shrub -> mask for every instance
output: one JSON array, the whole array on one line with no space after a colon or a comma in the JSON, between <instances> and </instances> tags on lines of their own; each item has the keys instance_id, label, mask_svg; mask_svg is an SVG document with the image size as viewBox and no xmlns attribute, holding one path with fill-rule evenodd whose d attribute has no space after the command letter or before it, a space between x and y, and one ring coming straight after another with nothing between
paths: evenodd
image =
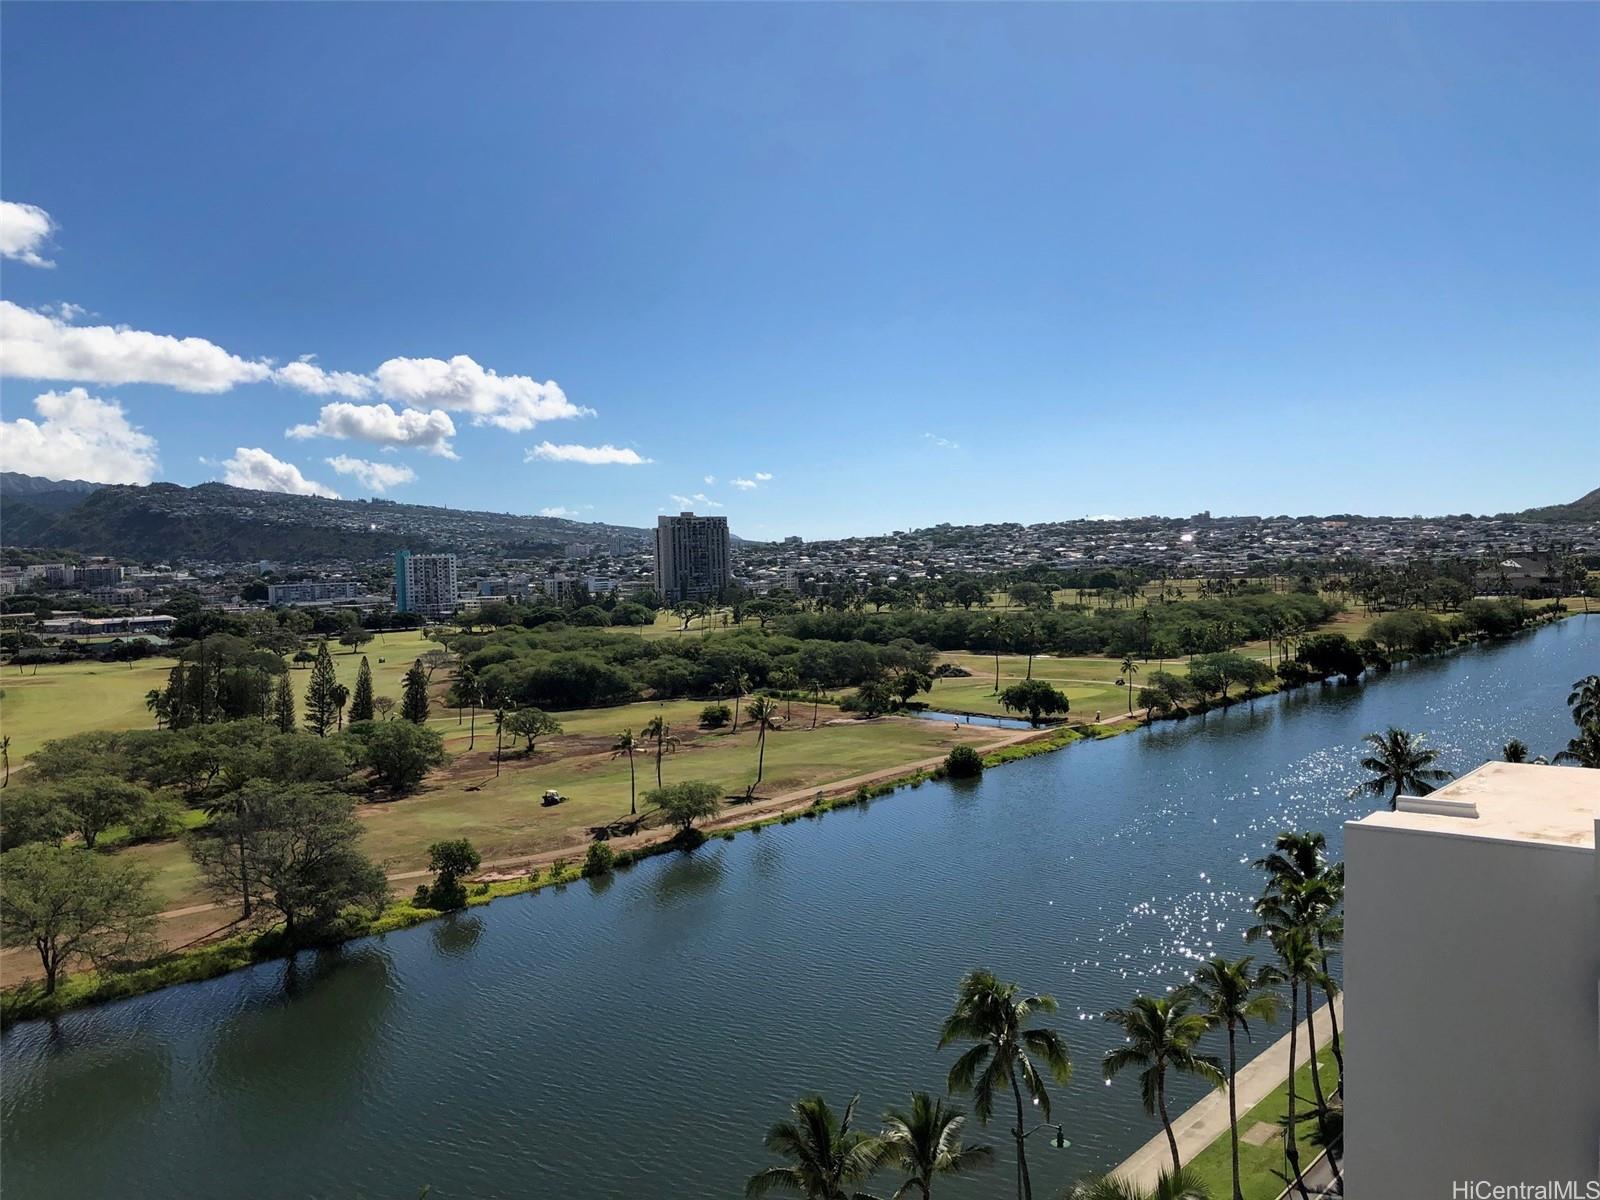
<instances>
[{"instance_id":1,"label":"shrub","mask_svg":"<svg viewBox=\"0 0 1600 1200\"><path fill-rule=\"evenodd\" d=\"M718 703L705 706L701 711L699 718L699 724L706 728L720 728L730 723L732 716L731 709L727 705Z\"/></svg>"},{"instance_id":2,"label":"shrub","mask_svg":"<svg viewBox=\"0 0 1600 1200\"><path fill-rule=\"evenodd\" d=\"M963 745L955 747L947 754L944 764L944 769L947 777L960 779L978 777L983 772L983 759L973 747Z\"/></svg>"},{"instance_id":3,"label":"shrub","mask_svg":"<svg viewBox=\"0 0 1600 1200\"><path fill-rule=\"evenodd\" d=\"M597 840L591 843L587 850L582 868L582 875L587 878L604 875L611 871L616 861L616 853L606 841Z\"/></svg>"},{"instance_id":4,"label":"shrub","mask_svg":"<svg viewBox=\"0 0 1600 1200\"><path fill-rule=\"evenodd\" d=\"M1276 673L1285 688L1293 688L1303 686L1318 676L1306 663L1298 661L1284 661L1277 665Z\"/></svg>"}]
</instances>

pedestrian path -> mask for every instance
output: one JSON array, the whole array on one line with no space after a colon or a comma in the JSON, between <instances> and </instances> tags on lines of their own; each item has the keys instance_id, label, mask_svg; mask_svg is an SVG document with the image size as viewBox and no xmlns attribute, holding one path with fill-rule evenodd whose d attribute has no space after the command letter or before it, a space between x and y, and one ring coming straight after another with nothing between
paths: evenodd
<instances>
[{"instance_id":1,"label":"pedestrian path","mask_svg":"<svg viewBox=\"0 0 1600 1200\"><path fill-rule=\"evenodd\" d=\"M1181 1161L1188 1163L1216 1139L1227 1134L1229 1126L1228 1096L1225 1090L1215 1090L1172 1121ZM1241 1117L1275 1090L1288 1076L1289 1034L1285 1033L1277 1042L1239 1069L1235 1084L1237 1091L1237 1109ZM1171 1151L1164 1132L1159 1132L1112 1172L1147 1190L1154 1189L1161 1171L1171 1169ZM1328 1042L1330 1028L1326 1003L1314 1014L1319 1048ZM1302 1021L1298 1029L1298 1061L1305 1061L1307 1026ZM1343 993L1332 1001L1343 1034Z\"/></svg>"}]
</instances>

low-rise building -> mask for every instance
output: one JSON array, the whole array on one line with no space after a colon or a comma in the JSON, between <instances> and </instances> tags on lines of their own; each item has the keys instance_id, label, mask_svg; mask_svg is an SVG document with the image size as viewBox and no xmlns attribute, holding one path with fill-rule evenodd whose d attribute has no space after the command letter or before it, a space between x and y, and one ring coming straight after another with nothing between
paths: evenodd
<instances>
[{"instance_id":1,"label":"low-rise building","mask_svg":"<svg viewBox=\"0 0 1600 1200\"><path fill-rule=\"evenodd\" d=\"M362 590L360 583L355 581L330 581L319 580L268 584L267 602L271 607L353 600L361 596Z\"/></svg>"},{"instance_id":2,"label":"low-rise building","mask_svg":"<svg viewBox=\"0 0 1600 1200\"><path fill-rule=\"evenodd\" d=\"M1423 798L1400 797L1396 812L1383 811L1345 825L1345 1172L1353 1196L1417 1198L1533 1194L1457 1188L1577 1181L1579 1190L1539 1194L1591 1196L1586 1186L1600 1178L1600 860L1600 770L1491 762Z\"/></svg>"}]
</instances>

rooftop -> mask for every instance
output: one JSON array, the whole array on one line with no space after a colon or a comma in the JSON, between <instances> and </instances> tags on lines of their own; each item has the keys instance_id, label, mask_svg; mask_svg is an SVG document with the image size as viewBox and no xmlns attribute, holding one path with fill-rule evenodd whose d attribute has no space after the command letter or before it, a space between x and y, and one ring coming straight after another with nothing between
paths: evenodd
<instances>
[{"instance_id":1,"label":"rooftop","mask_svg":"<svg viewBox=\"0 0 1600 1200\"><path fill-rule=\"evenodd\" d=\"M1490 761L1422 798L1400 797L1398 812L1378 811L1351 824L1495 840L1540 843L1594 849L1596 844L1596 825L1600 818L1600 770Z\"/></svg>"}]
</instances>

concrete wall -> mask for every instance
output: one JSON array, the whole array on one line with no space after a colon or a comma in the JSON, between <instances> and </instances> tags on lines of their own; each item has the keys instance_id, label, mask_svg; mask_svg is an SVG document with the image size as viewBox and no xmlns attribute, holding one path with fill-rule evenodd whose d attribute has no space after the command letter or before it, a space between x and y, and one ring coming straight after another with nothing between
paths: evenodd
<instances>
[{"instance_id":1,"label":"concrete wall","mask_svg":"<svg viewBox=\"0 0 1600 1200\"><path fill-rule=\"evenodd\" d=\"M1353 1200L1451 1200L1454 1181L1487 1180L1500 1184L1600 1177L1600 867L1593 849L1552 844L1481 840L1350 823L1346 827L1346 1175Z\"/></svg>"}]
</instances>

